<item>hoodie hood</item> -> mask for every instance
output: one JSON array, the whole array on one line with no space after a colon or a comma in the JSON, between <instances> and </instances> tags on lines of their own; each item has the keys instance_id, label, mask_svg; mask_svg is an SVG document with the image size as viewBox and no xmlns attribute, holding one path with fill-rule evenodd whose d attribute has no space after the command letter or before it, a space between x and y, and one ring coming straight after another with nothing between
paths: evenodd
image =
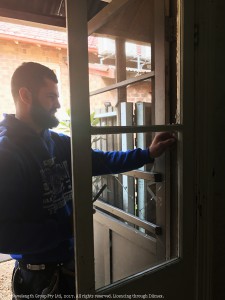
<instances>
[{"instance_id":1,"label":"hoodie hood","mask_svg":"<svg viewBox=\"0 0 225 300\"><path fill-rule=\"evenodd\" d=\"M3 121L0 122L0 137L4 136L8 136L12 137L13 136L21 138L22 137L35 137L39 136L36 132L25 123L22 121L16 118L14 114L5 114L4 117ZM44 130L41 136L49 136L48 131L50 130Z\"/></svg>"},{"instance_id":2,"label":"hoodie hood","mask_svg":"<svg viewBox=\"0 0 225 300\"><path fill-rule=\"evenodd\" d=\"M25 123L19 120L12 114L5 114L4 118L2 122L0 122L0 139L1 145L10 144L13 139L13 141L14 145L18 145L24 144L24 147L29 146L33 147L37 142L41 140L43 145L50 154L51 156L53 147L52 142L53 144L53 142L51 138L51 134L50 130L46 129L40 134L36 132Z\"/></svg>"}]
</instances>

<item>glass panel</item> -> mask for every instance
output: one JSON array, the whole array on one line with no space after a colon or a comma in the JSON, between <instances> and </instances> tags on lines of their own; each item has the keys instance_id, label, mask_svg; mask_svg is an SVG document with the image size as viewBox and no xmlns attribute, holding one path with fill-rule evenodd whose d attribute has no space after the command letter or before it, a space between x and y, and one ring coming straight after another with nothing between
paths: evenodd
<instances>
[{"instance_id":1,"label":"glass panel","mask_svg":"<svg viewBox=\"0 0 225 300\"><path fill-rule=\"evenodd\" d=\"M89 58L89 86L90 92L97 90L116 83L115 68L115 39L111 39L100 36L89 36L88 40Z\"/></svg>"},{"instance_id":2,"label":"glass panel","mask_svg":"<svg viewBox=\"0 0 225 300\"><path fill-rule=\"evenodd\" d=\"M148 73L152 71L152 65L151 48L151 44L143 44L132 42L127 41L125 45L126 49L126 62L127 78L137 77L137 76Z\"/></svg>"},{"instance_id":3,"label":"glass panel","mask_svg":"<svg viewBox=\"0 0 225 300\"><path fill-rule=\"evenodd\" d=\"M156 194L162 189L163 183L161 182L154 182L154 176L149 175L153 180L136 179L131 176L121 175L117 175L113 175L97 176L93 177L93 199L98 193L103 186L106 185L106 189L102 192L98 199L106 203L114 206L120 209L127 211L126 206L124 210L123 208L127 205L127 198L130 206L132 202L133 206L128 212L135 216L139 217L140 219L148 221L152 223L156 223L156 205L157 201L160 201ZM128 186L127 181L128 178L133 180L129 182L131 186Z\"/></svg>"},{"instance_id":4,"label":"glass panel","mask_svg":"<svg viewBox=\"0 0 225 300\"><path fill-rule=\"evenodd\" d=\"M103 92L96 95L91 96L90 101L90 108L92 113L96 113L101 119L100 113L103 114L107 112L110 117L110 112L114 111L118 111L118 107L120 104L118 101L118 94L116 89L114 89L109 91ZM124 88L126 96L127 102L138 103L143 102L148 103L152 103L152 96L153 98L152 88L153 82L151 78L142 81L129 84L130 85ZM131 125L136 125L136 121L134 119ZM116 122L115 124L111 124L110 126L115 126L120 124ZM104 121L100 126L105 126ZM94 78L90 76L90 81ZM96 85L96 79L95 82ZM145 124L148 125L150 124Z\"/></svg>"},{"instance_id":5,"label":"glass panel","mask_svg":"<svg viewBox=\"0 0 225 300\"><path fill-rule=\"evenodd\" d=\"M177 74L176 70L178 61L174 64L173 81L169 79L170 58L169 45L165 40L164 23L166 13L165 9L166 1L160 0L131 1L89 38L96 39L96 53L89 53L89 62L90 110L92 114L92 126L100 126L106 129L110 126L140 126L165 125L165 129L171 130L169 125L174 123L180 107L177 86ZM122 171L115 172L107 165L105 175L93 177L94 225L95 271L97 289L115 282L178 256L178 204L180 193L179 177L180 165L175 145L173 151L169 151L150 164L135 167L129 172ZM104 151L126 151L139 148L147 149L157 132L137 133L134 127L134 132L117 134L112 131L113 134L92 135L92 148ZM97 167L101 167L101 161Z\"/></svg>"},{"instance_id":6,"label":"glass panel","mask_svg":"<svg viewBox=\"0 0 225 300\"><path fill-rule=\"evenodd\" d=\"M89 50L89 62L90 90L91 92L97 89L99 89L119 81L116 81L116 65L118 60L117 55L120 49L117 50L118 44L122 42L118 39L105 37L101 35L96 36L89 36L88 40ZM124 61L125 63L126 72L123 80L147 73L152 71L151 43L140 44L139 42L132 42L128 40L124 40L122 46L124 47L125 55ZM91 79L92 75L98 75L102 77L102 81L101 79L96 86Z\"/></svg>"},{"instance_id":7,"label":"glass panel","mask_svg":"<svg viewBox=\"0 0 225 300\"><path fill-rule=\"evenodd\" d=\"M166 260L173 258L177 256L177 234L178 230L177 215L177 205L179 190L178 185L171 182L171 178L177 179L178 175L178 161L175 147L171 153L167 153L167 163L163 168L163 173L160 165L166 157L157 159L156 158L155 162L130 172L119 174L115 174L93 177L93 199L98 196L94 204L95 211L94 216L95 259L96 281L96 288L115 282L121 279L147 269ZM122 136L132 135L130 134L121 134L93 136L92 144L92 148L105 151L122 150ZM135 145L138 135L144 135L145 141L150 141L156 133L146 134L142 133L132 134L133 145ZM166 207L174 207L172 222L169 216L170 210ZM106 188L98 195L102 187ZM107 167L109 173L114 171Z\"/></svg>"}]
</instances>

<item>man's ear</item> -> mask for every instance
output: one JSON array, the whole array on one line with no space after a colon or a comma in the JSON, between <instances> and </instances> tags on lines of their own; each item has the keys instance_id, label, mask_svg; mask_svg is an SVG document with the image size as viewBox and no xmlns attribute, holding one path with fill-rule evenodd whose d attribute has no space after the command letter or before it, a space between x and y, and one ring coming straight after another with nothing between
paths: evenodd
<instances>
[{"instance_id":1,"label":"man's ear","mask_svg":"<svg viewBox=\"0 0 225 300\"><path fill-rule=\"evenodd\" d=\"M32 95L30 91L25 87L23 87L19 89L19 94L21 101L25 104L31 104L32 100Z\"/></svg>"}]
</instances>

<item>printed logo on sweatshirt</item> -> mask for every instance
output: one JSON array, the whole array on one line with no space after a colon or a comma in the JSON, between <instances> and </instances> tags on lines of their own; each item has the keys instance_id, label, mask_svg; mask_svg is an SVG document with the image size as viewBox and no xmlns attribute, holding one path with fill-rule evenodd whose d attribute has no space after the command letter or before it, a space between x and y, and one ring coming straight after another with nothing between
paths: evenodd
<instances>
[{"instance_id":1,"label":"printed logo on sweatshirt","mask_svg":"<svg viewBox=\"0 0 225 300\"><path fill-rule=\"evenodd\" d=\"M51 158L51 159L43 161L43 167L40 172L41 174L43 186L43 208L47 210L49 215L56 214L59 209L65 207L68 201L72 200L72 187L69 173L68 169L68 165L66 161L60 162L55 162L55 158Z\"/></svg>"}]
</instances>

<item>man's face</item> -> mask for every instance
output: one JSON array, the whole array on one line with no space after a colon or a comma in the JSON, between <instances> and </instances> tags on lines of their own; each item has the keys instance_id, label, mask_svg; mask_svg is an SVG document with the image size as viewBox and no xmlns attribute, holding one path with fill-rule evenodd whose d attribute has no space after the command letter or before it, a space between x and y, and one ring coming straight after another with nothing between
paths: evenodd
<instances>
[{"instance_id":1,"label":"man's face","mask_svg":"<svg viewBox=\"0 0 225 300\"><path fill-rule=\"evenodd\" d=\"M32 118L36 125L37 125L42 129L57 127L59 123L58 119L54 116L58 108L60 108L59 97L58 87L56 83L53 81L49 79L45 79L45 85L42 86L39 90L37 95L33 93L32 94L32 101L30 113Z\"/></svg>"}]
</instances>

